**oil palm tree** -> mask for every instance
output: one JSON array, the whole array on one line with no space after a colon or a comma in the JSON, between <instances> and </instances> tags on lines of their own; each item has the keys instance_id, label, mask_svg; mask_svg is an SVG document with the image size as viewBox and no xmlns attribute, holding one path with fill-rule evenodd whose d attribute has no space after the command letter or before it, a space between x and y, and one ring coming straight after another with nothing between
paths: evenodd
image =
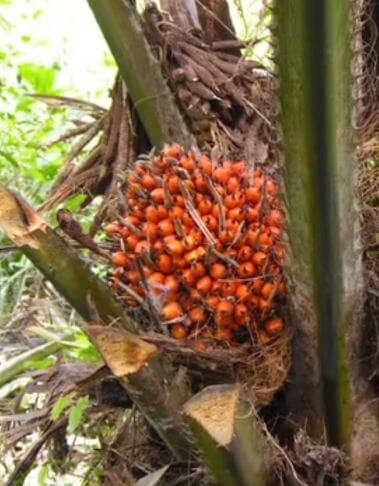
<instances>
[{"instance_id":1,"label":"oil palm tree","mask_svg":"<svg viewBox=\"0 0 379 486\"><path fill-rule=\"evenodd\" d=\"M364 331L361 315L362 289L362 269L357 249L353 121L354 114L352 65L353 21L351 2L340 0L335 2L291 0L274 3L272 12L276 73L259 77L259 88L271 90L275 80L279 81L280 116L274 117L272 102L266 111L238 85L234 85L215 70L207 72L205 52L216 60L221 71L261 69L260 65L239 57L245 45L236 39L225 0L165 2L161 6L174 20L174 24L155 7L149 6L141 16L132 2L121 0L87 0L117 63L122 81L117 82L113 104L114 120L118 102L118 147L108 161L106 195L114 190L120 152L124 153L122 124L133 127L133 154L160 146L167 142L176 142L186 147L216 145L219 151L237 151L245 159L254 151L247 142L251 136L261 137L260 127L281 140L268 146L269 160L276 160L275 171L280 174L287 211L288 252L287 269L289 286L288 305L290 325L294 332L291 369L281 412L291 418L292 428L278 433L286 441L300 426L316 442L324 441L325 432L328 445L337 447L348 453L362 480L372 473L372 457L358 455L368 439L365 427L353 431L354 418L366 398L357 392L363 378L354 359L359 351L350 336L360 337ZM199 453L218 485L265 484L273 473L268 456L273 439L253 406L243 380L238 383L216 381L194 395L186 377L178 380L178 369L158 346L139 337L139 324L126 314L109 290L89 272L80 259L18 196L2 187L0 221L5 231L89 324L86 331L110 368L176 460L197 460ZM209 139L210 125L192 108L196 105L211 110L222 132L217 142ZM195 34L179 54L175 48L186 32ZM230 98L237 108L227 127L224 120ZM379 427L378 416L373 409L368 415L371 427ZM117 331L111 325L115 320L122 324L123 331ZM138 350L138 359L129 357L130 349ZM126 350L123 354L114 353L116 348ZM214 86L207 80L213 75Z\"/></svg>"}]
</instances>

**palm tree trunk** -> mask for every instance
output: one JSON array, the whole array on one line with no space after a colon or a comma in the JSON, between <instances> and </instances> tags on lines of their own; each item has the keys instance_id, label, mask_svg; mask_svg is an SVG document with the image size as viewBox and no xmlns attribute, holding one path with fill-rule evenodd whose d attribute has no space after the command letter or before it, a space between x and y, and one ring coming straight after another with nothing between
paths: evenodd
<instances>
[{"instance_id":1,"label":"palm tree trunk","mask_svg":"<svg viewBox=\"0 0 379 486\"><path fill-rule=\"evenodd\" d=\"M285 181L288 198L289 222L288 229L293 255L291 270L295 284L293 300L297 334L294 355L293 381L288 394L290 408L301 424L305 424L313 436L319 438L323 432L322 425L324 420L330 443L348 449L350 440L351 414L351 398L349 383L347 336L357 312L361 275L360 265L355 246L356 236L355 227L357 219L354 196L354 159L352 122L351 33L350 2L343 0L335 2L290 0L286 2L277 2L278 38L278 61L280 73L280 97L282 110L283 144L285 159Z\"/></svg>"}]
</instances>

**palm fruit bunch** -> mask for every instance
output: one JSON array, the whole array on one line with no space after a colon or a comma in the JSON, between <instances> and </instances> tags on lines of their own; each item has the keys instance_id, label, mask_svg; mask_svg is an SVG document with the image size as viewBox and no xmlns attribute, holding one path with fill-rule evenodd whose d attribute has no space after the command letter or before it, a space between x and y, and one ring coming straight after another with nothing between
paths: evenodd
<instances>
[{"instance_id":1,"label":"palm fruit bunch","mask_svg":"<svg viewBox=\"0 0 379 486\"><path fill-rule=\"evenodd\" d=\"M152 310L174 339L194 339L206 347L221 340L230 345L244 343L264 343L283 331L284 322L281 316L285 290L282 271L283 250L281 242L283 215L276 182L258 170L251 171L244 161L221 161L215 165L207 155L184 151L178 144L168 146L159 154L137 161L128 175L123 191L127 208L122 217L108 224L106 231L113 241L112 262L115 266L111 278L113 287L129 306L143 306Z\"/></svg>"}]
</instances>

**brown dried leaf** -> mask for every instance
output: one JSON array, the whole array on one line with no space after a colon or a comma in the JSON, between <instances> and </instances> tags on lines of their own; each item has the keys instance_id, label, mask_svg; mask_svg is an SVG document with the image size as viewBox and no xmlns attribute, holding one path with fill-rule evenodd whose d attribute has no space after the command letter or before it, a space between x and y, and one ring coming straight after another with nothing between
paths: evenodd
<instances>
[{"instance_id":1,"label":"brown dried leaf","mask_svg":"<svg viewBox=\"0 0 379 486\"><path fill-rule=\"evenodd\" d=\"M15 245L20 246L27 245L33 248L38 248L38 244L33 236L33 232L37 230L46 231L46 223L20 195L0 184L0 226L6 235L13 241Z\"/></svg>"}]
</instances>

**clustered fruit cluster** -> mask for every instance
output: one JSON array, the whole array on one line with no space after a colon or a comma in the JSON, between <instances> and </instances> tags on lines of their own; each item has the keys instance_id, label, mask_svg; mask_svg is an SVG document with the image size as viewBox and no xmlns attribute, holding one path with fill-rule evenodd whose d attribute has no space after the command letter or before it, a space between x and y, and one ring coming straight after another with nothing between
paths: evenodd
<instances>
[{"instance_id":1,"label":"clustered fruit cluster","mask_svg":"<svg viewBox=\"0 0 379 486\"><path fill-rule=\"evenodd\" d=\"M112 237L114 250L112 260L115 267L111 277L113 288L127 300L128 306L137 306L143 303L154 309L163 326L167 326L172 337L179 339L194 339L205 347L217 340L226 341L230 344L258 342L263 343L282 332L284 324L281 314L285 289L282 272L283 248L281 242L283 217L277 184L260 170L250 171L244 161L225 161L214 164L207 155L184 151L176 144L165 148L160 154L138 161L128 175L124 191L127 210L119 219L107 225L106 232Z\"/></svg>"}]
</instances>

